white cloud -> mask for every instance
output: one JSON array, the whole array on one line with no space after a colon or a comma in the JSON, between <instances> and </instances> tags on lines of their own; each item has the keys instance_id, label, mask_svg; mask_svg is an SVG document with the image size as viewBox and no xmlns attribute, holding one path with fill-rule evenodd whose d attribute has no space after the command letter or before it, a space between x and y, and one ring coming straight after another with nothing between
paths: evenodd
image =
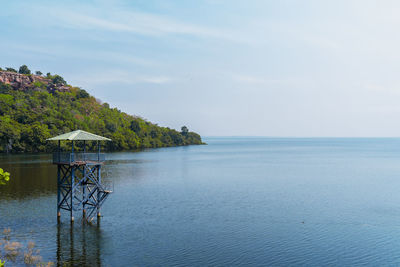
<instances>
[{"instance_id":1,"label":"white cloud","mask_svg":"<svg viewBox=\"0 0 400 267\"><path fill-rule=\"evenodd\" d=\"M97 85L106 84L112 84L114 83L130 85L143 83L150 84L164 84L173 82L175 79L169 76L163 75L138 75L130 73L125 71L119 70L113 70L109 71L105 71L101 73L97 71L96 74L71 75L70 78L73 82L73 83L82 85L85 87L93 87Z\"/></svg>"},{"instance_id":2,"label":"white cloud","mask_svg":"<svg viewBox=\"0 0 400 267\"><path fill-rule=\"evenodd\" d=\"M305 77L288 77L272 78L268 75L264 76L259 75L239 74L222 72L225 76L229 77L236 83L251 85L253 89L254 88L264 88L268 86L278 87L297 86L301 85L302 86L307 86L309 87L313 85L312 81Z\"/></svg>"},{"instance_id":3,"label":"white cloud","mask_svg":"<svg viewBox=\"0 0 400 267\"><path fill-rule=\"evenodd\" d=\"M50 8L49 13L52 17L53 22L57 21L61 22L61 25L68 28L92 30L102 30L116 32L122 32L161 37L167 35L188 35L203 38L210 38L221 39L235 42L248 43L250 40L238 32L227 29L218 29L214 27L209 27L201 26L179 21L166 16L157 15L134 11L125 11L117 9L110 11L107 16L101 16L88 12L84 10L77 12L61 8Z\"/></svg>"},{"instance_id":4,"label":"white cloud","mask_svg":"<svg viewBox=\"0 0 400 267\"><path fill-rule=\"evenodd\" d=\"M281 80L268 79L264 78L255 76L245 75L233 75L234 79L239 82L251 84L256 84L263 85L276 83L280 83L283 81Z\"/></svg>"}]
</instances>

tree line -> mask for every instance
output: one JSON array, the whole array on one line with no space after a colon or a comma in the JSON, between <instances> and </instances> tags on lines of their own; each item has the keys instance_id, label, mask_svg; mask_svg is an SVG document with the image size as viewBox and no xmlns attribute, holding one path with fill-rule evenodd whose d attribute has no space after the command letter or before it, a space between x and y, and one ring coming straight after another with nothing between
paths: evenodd
<instances>
[{"instance_id":1,"label":"tree line","mask_svg":"<svg viewBox=\"0 0 400 267\"><path fill-rule=\"evenodd\" d=\"M56 143L45 141L50 137L78 129L90 132L110 138L113 142L106 142L104 148L109 151L133 150L137 149L198 144L202 144L201 136L196 133L190 132L185 125L179 131L165 127L161 127L142 118L124 113L116 108L112 108L106 103L101 102L81 88L70 86L70 90L66 92L55 91L49 92L43 83L36 81L30 90L16 90L9 85L0 82L0 152L39 152L54 151ZM47 78L55 84L68 85L61 76L48 73ZM18 69L21 74L30 75L30 70L24 65ZM5 70L9 71L10 67Z\"/></svg>"}]
</instances>

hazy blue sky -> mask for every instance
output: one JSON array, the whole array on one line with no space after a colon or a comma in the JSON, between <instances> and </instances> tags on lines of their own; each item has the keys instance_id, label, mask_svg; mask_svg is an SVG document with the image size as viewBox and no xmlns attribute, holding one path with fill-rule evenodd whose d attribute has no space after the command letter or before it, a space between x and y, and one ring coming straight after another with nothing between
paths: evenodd
<instances>
[{"instance_id":1,"label":"hazy blue sky","mask_svg":"<svg viewBox=\"0 0 400 267\"><path fill-rule=\"evenodd\" d=\"M31 69L60 74L72 85L80 86L103 101L128 113L142 116L160 125L175 128L185 125L203 135L319 136L400 136L400 1L300 1L234 0L172 1L162 0L110 1L30 1L2 1L0 12L0 66L18 67L26 63Z\"/></svg>"}]
</instances>

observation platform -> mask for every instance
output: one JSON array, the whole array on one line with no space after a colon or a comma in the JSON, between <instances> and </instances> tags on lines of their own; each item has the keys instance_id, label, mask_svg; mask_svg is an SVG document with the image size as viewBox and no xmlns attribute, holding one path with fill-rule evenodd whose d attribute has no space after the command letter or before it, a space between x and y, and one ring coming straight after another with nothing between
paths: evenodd
<instances>
[{"instance_id":1,"label":"observation platform","mask_svg":"<svg viewBox=\"0 0 400 267\"><path fill-rule=\"evenodd\" d=\"M58 141L58 151L53 154L53 164L57 165L57 216L59 220L61 215L61 210L66 210L70 212L71 222L74 222L74 211L82 210L82 215L84 219L91 221L95 213L97 213L97 218L100 219L100 208L112 191L106 189L101 180L101 168L105 160L105 154L100 152L100 141L112 141L108 138L104 137L80 130L70 132L46 140L51 141ZM97 153L86 153L86 141L93 142L97 142ZM61 141L71 141L71 152L61 152ZM74 142L83 142L83 152L74 152Z\"/></svg>"},{"instance_id":2,"label":"observation platform","mask_svg":"<svg viewBox=\"0 0 400 267\"><path fill-rule=\"evenodd\" d=\"M100 165L104 164L105 160L105 153L96 153L76 152L72 153L70 152L64 153L66 152L56 152L54 153L53 154L53 164L62 165L69 165L71 166L76 165L80 166L81 165Z\"/></svg>"}]
</instances>

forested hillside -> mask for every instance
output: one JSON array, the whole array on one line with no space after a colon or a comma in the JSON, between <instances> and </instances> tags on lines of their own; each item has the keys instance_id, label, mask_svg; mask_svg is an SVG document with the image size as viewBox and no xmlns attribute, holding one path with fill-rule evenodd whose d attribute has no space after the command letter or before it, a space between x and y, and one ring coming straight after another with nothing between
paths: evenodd
<instances>
[{"instance_id":1,"label":"forested hillside","mask_svg":"<svg viewBox=\"0 0 400 267\"><path fill-rule=\"evenodd\" d=\"M84 130L110 138L113 142L107 142L105 149L109 151L131 150L143 148L148 148L197 144L202 144L201 136L196 133L188 131L187 127L183 126L181 131L159 126L139 117L126 114L116 108L112 108L106 103L102 103L82 89L68 85L61 76L48 74L43 77L41 72L36 72L34 76L26 66L21 66L18 72L10 67L6 71L0 70L0 152L36 152L53 151L55 143L45 141L50 137L78 129Z\"/></svg>"}]
</instances>

